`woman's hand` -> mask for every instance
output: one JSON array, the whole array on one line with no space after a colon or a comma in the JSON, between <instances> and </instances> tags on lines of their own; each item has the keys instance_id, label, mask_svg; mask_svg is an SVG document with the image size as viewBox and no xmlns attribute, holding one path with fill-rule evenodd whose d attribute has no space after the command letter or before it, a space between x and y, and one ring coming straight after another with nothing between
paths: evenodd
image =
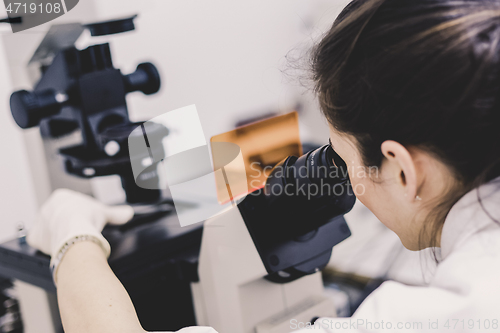
<instances>
[{"instance_id":1,"label":"woman's hand","mask_svg":"<svg viewBox=\"0 0 500 333\"><path fill-rule=\"evenodd\" d=\"M99 241L99 244L107 258L110 253L110 246L101 233L106 223L117 224L123 224L130 220L134 214L133 209L129 206L107 206L90 197L83 194L66 189L57 189L41 208L38 219L33 227L29 232L27 238L27 242L32 246L49 255L54 259L66 242L78 236L92 236Z\"/></svg>"}]
</instances>

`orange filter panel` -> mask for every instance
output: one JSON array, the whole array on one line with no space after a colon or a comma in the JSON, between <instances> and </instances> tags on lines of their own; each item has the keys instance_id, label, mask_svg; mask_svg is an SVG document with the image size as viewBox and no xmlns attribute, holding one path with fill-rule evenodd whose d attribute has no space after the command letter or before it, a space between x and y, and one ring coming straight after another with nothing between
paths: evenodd
<instances>
[{"instance_id":1,"label":"orange filter panel","mask_svg":"<svg viewBox=\"0 0 500 333\"><path fill-rule=\"evenodd\" d=\"M266 179L274 165L278 163L285 158L292 155L299 156L303 154L300 139L297 111L274 117L247 125L211 138L211 147L214 166L214 170L219 170L222 172L215 172L218 201L224 203L263 187ZM240 149L243 159L228 163L226 154L220 146L214 143L235 143Z\"/></svg>"}]
</instances>

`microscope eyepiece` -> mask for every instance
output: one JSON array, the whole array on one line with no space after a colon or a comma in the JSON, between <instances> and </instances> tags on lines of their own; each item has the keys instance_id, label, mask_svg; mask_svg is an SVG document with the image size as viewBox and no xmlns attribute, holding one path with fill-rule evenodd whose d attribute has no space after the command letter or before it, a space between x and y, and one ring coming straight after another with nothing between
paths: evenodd
<instances>
[{"instance_id":1,"label":"microscope eyepiece","mask_svg":"<svg viewBox=\"0 0 500 333\"><path fill-rule=\"evenodd\" d=\"M312 183L319 185L326 181L328 184L333 185L346 182L348 178L347 167L344 161L340 157L332 148L330 145L325 145L304 155L298 159L293 168L298 170L302 169L307 170L305 177Z\"/></svg>"},{"instance_id":2,"label":"microscope eyepiece","mask_svg":"<svg viewBox=\"0 0 500 333\"><path fill-rule=\"evenodd\" d=\"M333 218L346 213L350 211L356 200L350 184L346 164L330 145L325 145L298 158L294 156L288 157L273 168L264 186L263 193L270 211L278 212L274 219L275 227L289 235L298 237L314 230L328 222ZM316 216L312 220L311 216Z\"/></svg>"},{"instance_id":3,"label":"microscope eyepiece","mask_svg":"<svg viewBox=\"0 0 500 333\"><path fill-rule=\"evenodd\" d=\"M287 158L274 167L269 176L266 182L264 192L268 199L271 203L277 200L283 201L283 197L306 197L308 201L327 195L331 195L335 186L342 186L347 183L348 179L347 167L345 163L336 152L332 149L330 145L325 145L298 158L293 156Z\"/></svg>"}]
</instances>

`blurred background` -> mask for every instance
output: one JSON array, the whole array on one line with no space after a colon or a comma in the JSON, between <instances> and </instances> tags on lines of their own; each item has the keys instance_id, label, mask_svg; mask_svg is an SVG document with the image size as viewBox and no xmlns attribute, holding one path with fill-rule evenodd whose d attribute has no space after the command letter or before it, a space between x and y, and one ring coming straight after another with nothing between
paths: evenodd
<instances>
[{"instance_id":1,"label":"blurred background","mask_svg":"<svg viewBox=\"0 0 500 333\"><path fill-rule=\"evenodd\" d=\"M166 112L192 104L196 104L207 142L215 135L234 129L238 124L269 115L298 111L302 143L326 144L328 139L327 125L310 90L300 82L302 72L294 69L300 59L331 25L348 0L265 0L241 1L219 0L204 1L182 0L82 0L74 9L53 21L26 31L13 34L8 24L0 26L0 137L1 164L0 208L3 215L0 224L0 243L16 237L20 223L27 228L35 220L37 209L51 193L50 175L61 171L45 160L58 157L45 156L38 128L22 130L16 125L10 113L9 98L12 91L33 88L26 70L26 65L51 25L69 22L89 23L138 14L135 31L101 38L92 38L86 33L76 42L79 49L102 42L110 42L115 67L126 73L133 72L138 62L150 61L158 67L162 78L161 92L145 99L140 93L126 96L132 121L147 120ZM422 284L434 265L426 253L411 253L403 248L396 236L388 230L365 208L358 202L353 210L346 218L353 233L352 237L334 248L331 265L324 276L330 276L330 292L338 299L343 297L348 307L356 303L348 299L350 291L341 282L346 280L365 286L370 279L393 279L412 284ZM112 177L91 179L89 187L97 195L110 196L108 183L120 181ZM0 16L8 16L1 5Z\"/></svg>"}]
</instances>

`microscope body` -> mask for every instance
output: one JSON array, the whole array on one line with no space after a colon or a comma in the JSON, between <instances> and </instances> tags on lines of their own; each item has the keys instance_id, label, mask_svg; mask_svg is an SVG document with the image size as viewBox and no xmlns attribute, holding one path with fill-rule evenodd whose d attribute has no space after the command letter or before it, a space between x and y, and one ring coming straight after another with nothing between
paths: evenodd
<instances>
[{"instance_id":1,"label":"microscope body","mask_svg":"<svg viewBox=\"0 0 500 333\"><path fill-rule=\"evenodd\" d=\"M250 194L239 204L205 222L198 265L199 281L191 284L196 317L198 325L212 326L220 333L285 333L290 331L291 320L306 323L317 317L334 317L336 312L333 302L324 296L324 290L320 270L326 266L330 258L333 246L351 236L343 215L324 217L322 225L300 236L293 236L283 229L283 224L308 223L303 219L307 214L312 219L322 219L318 212L304 212L304 215L287 216L286 212L276 212L268 205L263 190L259 190ZM348 206L355 201L349 196L344 198Z\"/></svg>"},{"instance_id":2,"label":"microscope body","mask_svg":"<svg viewBox=\"0 0 500 333\"><path fill-rule=\"evenodd\" d=\"M313 317L335 317L335 310L332 301L323 296L323 286L320 272L283 284L272 282L265 278L268 274L240 212L236 206L224 213L205 222L200 253L198 269L199 281L191 284L196 317L198 325L214 327L219 333L284 333L290 331L290 320L294 319L301 322L310 322Z\"/></svg>"}]
</instances>

